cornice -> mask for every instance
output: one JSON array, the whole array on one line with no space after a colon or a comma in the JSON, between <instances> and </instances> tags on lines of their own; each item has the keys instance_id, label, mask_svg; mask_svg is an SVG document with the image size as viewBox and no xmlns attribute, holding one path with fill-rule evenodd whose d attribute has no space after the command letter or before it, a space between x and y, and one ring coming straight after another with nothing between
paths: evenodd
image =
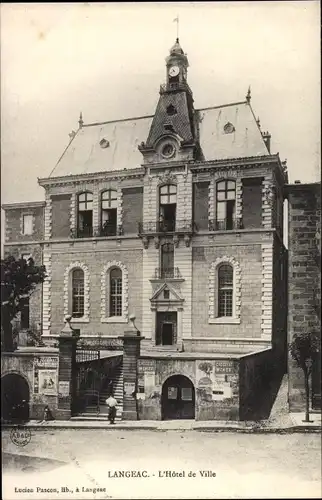
<instances>
[{"instance_id":1,"label":"cornice","mask_svg":"<svg viewBox=\"0 0 322 500\"><path fill-rule=\"evenodd\" d=\"M223 159L204 161L187 161L186 163L191 171L196 173L202 171L209 171L213 170L213 167L225 169L226 168L252 168L256 165L257 166L280 163L279 155L264 155L266 156L244 157L233 158L227 159Z\"/></svg>"},{"instance_id":2,"label":"cornice","mask_svg":"<svg viewBox=\"0 0 322 500\"><path fill-rule=\"evenodd\" d=\"M145 171L144 166L136 169L126 170L122 170L107 172L109 171L103 172L89 173L57 177L42 178L38 178L38 184L43 187L54 185L62 185L71 184L76 185L81 184L85 182L93 182L109 180L119 180L144 177Z\"/></svg>"},{"instance_id":3,"label":"cornice","mask_svg":"<svg viewBox=\"0 0 322 500\"><path fill-rule=\"evenodd\" d=\"M36 202L22 202L14 203L2 204L1 207L2 209L7 210L11 209L28 208L32 208L45 207L45 201L40 201Z\"/></svg>"}]
</instances>

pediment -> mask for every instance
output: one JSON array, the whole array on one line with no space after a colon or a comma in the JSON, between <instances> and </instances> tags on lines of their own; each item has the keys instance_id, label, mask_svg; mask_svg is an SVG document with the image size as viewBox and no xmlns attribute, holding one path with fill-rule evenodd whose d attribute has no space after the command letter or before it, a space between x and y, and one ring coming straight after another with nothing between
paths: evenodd
<instances>
[{"instance_id":1,"label":"pediment","mask_svg":"<svg viewBox=\"0 0 322 500\"><path fill-rule=\"evenodd\" d=\"M150 300L152 302L161 302L163 303L164 301L169 302L174 302L178 303L179 302L183 302L184 300L180 293L172 286L168 283L164 283L156 289ZM164 292L168 292L168 298L166 298Z\"/></svg>"}]
</instances>

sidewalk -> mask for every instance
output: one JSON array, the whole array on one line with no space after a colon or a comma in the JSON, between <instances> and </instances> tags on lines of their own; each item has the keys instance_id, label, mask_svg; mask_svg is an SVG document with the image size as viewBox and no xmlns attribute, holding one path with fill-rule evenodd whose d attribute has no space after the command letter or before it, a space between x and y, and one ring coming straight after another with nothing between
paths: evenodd
<instances>
[{"instance_id":1,"label":"sidewalk","mask_svg":"<svg viewBox=\"0 0 322 500\"><path fill-rule=\"evenodd\" d=\"M288 425L279 426L268 421L251 422L247 421L206 421L184 420L160 421L121 421L112 426L108 421L100 420L99 421L91 420L45 421L31 421L25 424L26 427L39 429L43 428L58 429L104 429L112 431L117 430L138 430L169 431L192 431L215 432L232 432L255 433L273 433L312 432L321 432L321 414L313 414L311 417L312 423L304 423L304 413L297 414L290 414L290 420Z\"/></svg>"}]
</instances>

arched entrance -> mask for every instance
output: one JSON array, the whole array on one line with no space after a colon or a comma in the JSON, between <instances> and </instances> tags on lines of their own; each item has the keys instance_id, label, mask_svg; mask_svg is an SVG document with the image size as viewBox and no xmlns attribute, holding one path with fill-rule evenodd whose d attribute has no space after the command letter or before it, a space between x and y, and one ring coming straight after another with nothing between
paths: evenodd
<instances>
[{"instance_id":1,"label":"arched entrance","mask_svg":"<svg viewBox=\"0 0 322 500\"><path fill-rule=\"evenodd\" d=\"M177 419L195 419L195 390L192 382L186 377L182 375L175 375L168 378L163 385L161 402L162 408L162 420Z\"/></svg>"},{"instance_id":2,"label":"arched entrance","mask_svg":"<svg viewBox=\"0 0 322 500\"><path fill-rule=\"evenodd\" d=\"M28 384L24 377L15 373L11 373L1 377L1 420L7 422L21 423L29 420L29 409L30 393Z\"/></svg>"}]
</instances>

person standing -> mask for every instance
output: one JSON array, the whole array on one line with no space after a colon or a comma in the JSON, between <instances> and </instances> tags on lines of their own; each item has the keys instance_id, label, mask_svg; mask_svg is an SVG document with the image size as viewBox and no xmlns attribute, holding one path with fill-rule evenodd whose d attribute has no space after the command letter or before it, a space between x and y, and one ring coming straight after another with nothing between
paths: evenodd
<instances>
[{"instance_id":1,"label":"person standing","mask_svg":"<svg viewBox=\"0 0 322 500\"><path fill-rule=\"evenodd\" d=\"M106 403L108 406L108 418L110 422L110 424L115 424L116 410L117 401L114 397L112 393L111 393L109 397L106 399Z\"/></svg>"}]
</instances>

